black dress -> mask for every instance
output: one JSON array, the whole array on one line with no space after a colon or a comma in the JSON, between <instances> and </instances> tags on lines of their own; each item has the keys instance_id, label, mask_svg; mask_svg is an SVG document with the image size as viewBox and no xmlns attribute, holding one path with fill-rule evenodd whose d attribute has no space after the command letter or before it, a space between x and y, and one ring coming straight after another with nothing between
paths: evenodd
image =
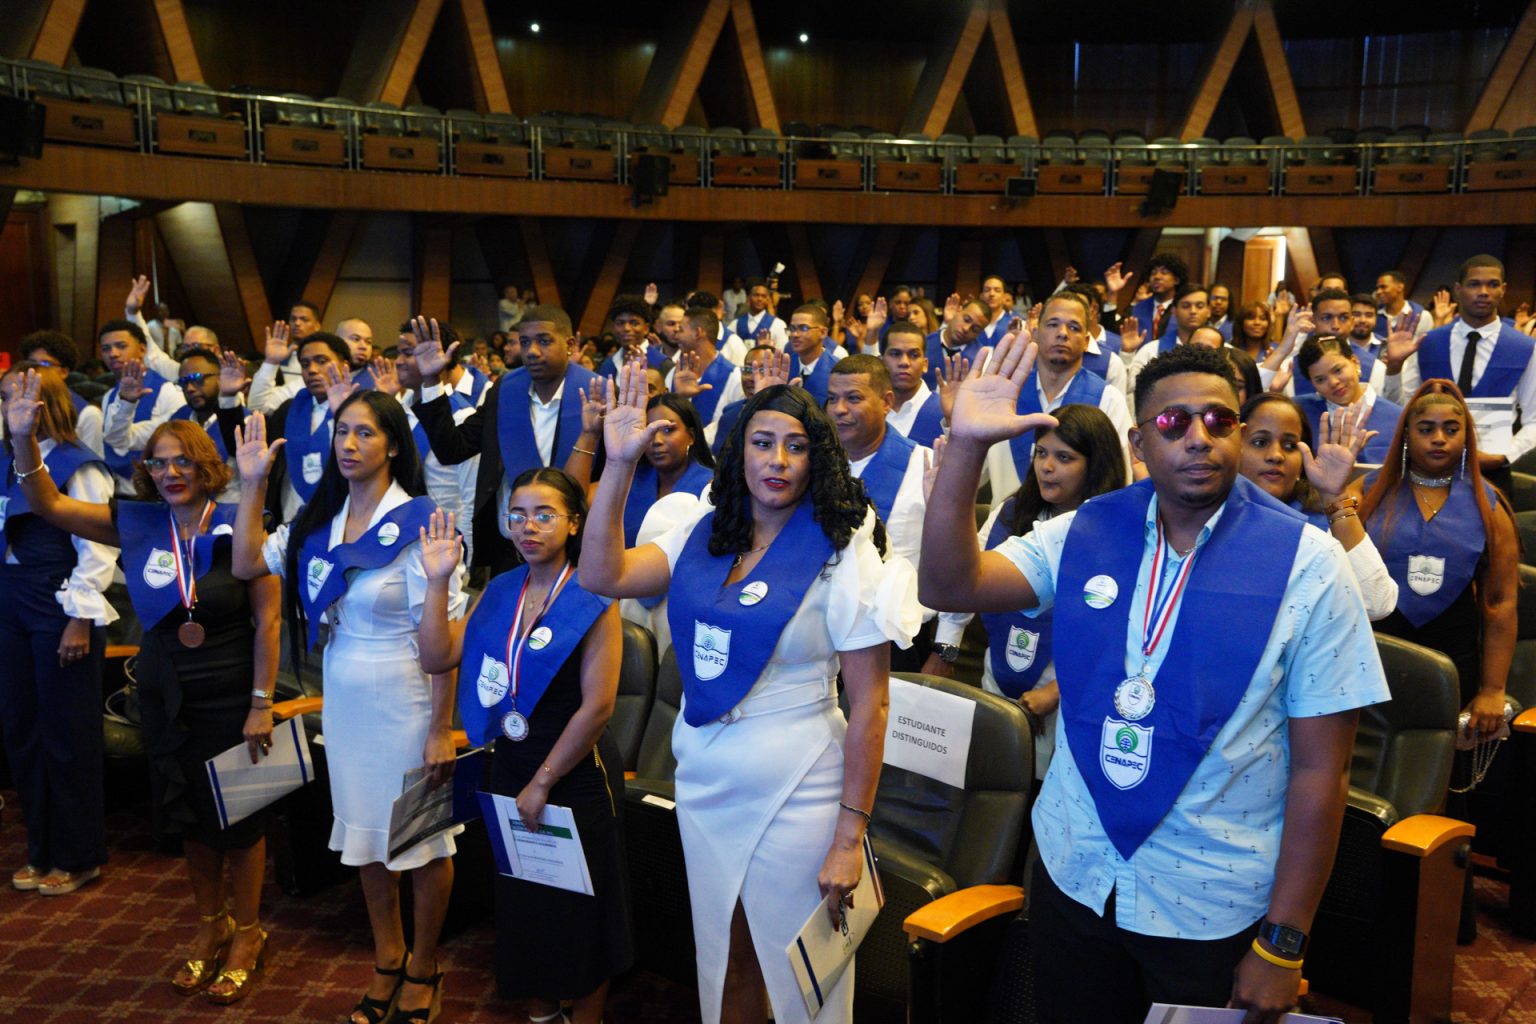
<instances>
[{"instance_id":1,"label":"black dress","mask_svg":"<svg viewBox=\"0 0 1536 1024\"><path fill-rule=\"evenodd\" d=\"M591 896L498 875L496 881L496 980L502 998L572 999L582 997L633 965L634 955L622 837L623 765L616 745L606 729L593 750L551 788L547 803L572 809L583 846L595 895ZM581 703L580 648L563 663L529 718L530 734L522 742L496 739L490 769L492 792L515 797L538 771Z\"/></svg>"},{"instance_id":2,"label":"black dress","mask_svg":"<svg viewBox=\"0 0 1536 1024\"><path fill-rule=\"evenodd\" d=\"M244 725L250 711L253 682L255 633L247 584L231 574L231 537L221 536L214 539L212 566L197 582L197 602L191 618L205 628L205 641L195 649L181 645L176 631L188 618L180 604L143 634L136 672L157 828L166 834L178 835L220 850L247 848L264 836L265 813L259 812L222 830L204 762L242 742Z\"/></svg>"}]
</instances>

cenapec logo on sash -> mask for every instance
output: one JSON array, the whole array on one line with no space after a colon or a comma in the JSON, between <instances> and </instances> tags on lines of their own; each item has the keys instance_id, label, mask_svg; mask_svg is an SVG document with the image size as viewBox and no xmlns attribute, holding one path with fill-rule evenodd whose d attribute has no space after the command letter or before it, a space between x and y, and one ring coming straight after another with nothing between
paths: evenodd
<instances>
[{"instance_id":1,"label":"cenapec logo on sash","mask_svg":"<svg viewBox=\"0 0 1536 1024\"><path fill-rule=\"evenodd\" d=\"M477 697L482 707L489 708L496 706L505 696L508 691L509 683L508 673L504 665L487 654L483 654L479 675L476 682Z\"/></svg>"},{"instance_id":2,"label":"cenapec logo on sash","mask_svg":"<svg viewBox=\"0 0 1536 1024\"><path fill-rule=\"evenodd\" d=\"M1005 651L1007 663L1010 669L1016 672L1023 672L1033 664L1038 650L1039 632L1014 625L1010 629Z\"/></svg>"},{"instance_id":3,"label":"cenapec logo on sash","mask_svg":"<svg viewBox=\"0 0 1536 1024\"><path fill-rule=\"evenodd\" d=\"M1145 780L1150 764L1153 728L1145 728L1106 716L1103 727L1101 750L1101 766L1107 779L1118 788L1124 790L1133 788Z\"/></svg>"},{"instance_id":4,"label":"cenapec logo on sash","mask_svg":"<svg viewBox=\"0 0 1536 1024\"><path fill-rule=\"evenodd\" d=\"M317 556L310 560L306 573L306 583L309 596L311 601L315 601L334 567L333 563Z\"/></svg>"},{"instance_id":5,"label":"cenapec logo on sash","mask_svg":"<svg viewBox=\"0 0 1536 1024\"><path fill-rule=\"evenodd\" d=\"M155 589L164 588L176 580L177 572L174 556L170 551L153 547L144 565L143 574L144 583Z\"/></svg>"},{"instance_id":6,"label":"cenapec logo on sash","mask_svg":"<svg viewBox=\"0 0 1536 1024\"><path fill-rule=\"evenodd\" d=\"M695 676L702 681L714 680L724 672L728 664L732 631L718 628L696 620L693 648L693 660Z\"/></svg>"},{"instance_id":7,"label":"cenapec logo on sash","mask_svg":"<svg viewBox=\"0 0 1536 1024\"><path fill-rule=\"evenodd\" d=\"M1445 558L1425 555L1409 555L1407 569L1407 580L1411 590L1421 596L1428 596L1438 592L1444 580Z\"/></svg>"}]
</instances>

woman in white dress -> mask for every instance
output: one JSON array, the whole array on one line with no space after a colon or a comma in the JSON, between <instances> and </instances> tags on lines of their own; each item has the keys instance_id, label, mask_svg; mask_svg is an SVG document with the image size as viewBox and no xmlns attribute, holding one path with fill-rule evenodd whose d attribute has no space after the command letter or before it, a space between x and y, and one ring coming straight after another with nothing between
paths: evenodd
<instances>
[{"instance_id":1,"label":"woman in white dress","mask_svg":"<svg viewBox=\"0 0 1536 1024\"><path fill-rule=\"evenodd\" d=\"M292 522L268 536L260 523L269 472L283 441L267 446L264 417L253 413L237 436L242 489L233 550L234 574L248 579L271 573L285 578L284 608L294 646L314 645L322 619L331 629L324 653L325 700L322 715L335 820L329 845L346 864L359 867L375 943L375 977L350 1018L357 1024L432 1020L440 1009L442 985L435 951L452 884L455 828L390 858L388 854L389 818L407 772L422 769L440 784L451 775L454 757L451 729L454 700L454 674L428 675L420 669L416 636L427 586L418 537L436 507L425 495L419 457L403 410L392 397L370 391L354 393L337 411L331 455L315 495ZM405 943L399 907L398 872L411 871L415 923L413 943ZM461 617L465 606L461 571L452 582L448 616Z\"/></svg>"},{"instance_id":2,"label":"woman in white dress","mask_svg":"<svg viewBox=\"0 0 1536 1024\"><path fill-rule=\"evenodd\" d=\"M635 467L661 422L646 423L644 376L626 366L603 422L608 464L596 491L580 569L583 587L612 597L666 596L686 696L674 734L677 809L692 900L702 1019L707 1023L763 1021L765 986L778 1024L810 1019L784 951L823 898L828 901L831 928L862 875L862 842L881 767L891 640L906 647L920 622L911 567L903 560L881 563L884 536L826 416L805 390L781 384L757 391L726 441L712 487L714 507L649 544L623 549L621 517ZM818 1022L851 1021L853 983L851 967L825 996ZM840 669L850 711L846 721L838 706L835 683Z\"/></svg>"}]
</instances>

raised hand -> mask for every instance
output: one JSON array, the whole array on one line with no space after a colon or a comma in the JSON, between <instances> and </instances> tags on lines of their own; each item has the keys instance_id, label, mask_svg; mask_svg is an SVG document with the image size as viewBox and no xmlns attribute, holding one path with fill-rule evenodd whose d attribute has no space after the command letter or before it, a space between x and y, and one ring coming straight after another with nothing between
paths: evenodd
<instances>
[{"instance_id":1,"label":"raised hand","mask_svg":"<svg viewBox=\"0 0 1536 1024\"><path fill-rule=\"evenodd\" d=\"M986 446L1013 438L1033 429L1055 425L1055 418L1047 414L1020 415L1017 411L1018 396L1035 365L1036 348L1027 331L1011 331L1005 335L983 366L980 359L956 390L951 421L950 440L970 442Z\"/></svg>"},{"instance_id":2,"label":"raised hand","mask_svg":"<svg viewBox=\"0 0 1536 1024\"><path fill-rule=\"evenodd\" d=\"M1523 331L1527 324L1533 319L1532 307L1529 302L1522 302L1515 308L1513 319L1517 328Z\"/></svg>"},{"instance_id":3,"label":"raised hand","mask_svg":"<svg viewBox=\"0 0 1536 1024\"><path fill-rule=\"evenodd\" d=\"M350 375L334 363L326 363L322 370L327 392L327 404L333 416L337 414L342 406L358 386L350 380Z\"/></svg>"},{"instance_id":4,"label":"raised hand","mask_svg":"<svg viewBox=\"0 0 1536 1024\"><path fill-rule=\"evenodd\" d=\"M425 384L436 384L438 375L449 366L460 343L455 341L444 350L440 327L435 318L430 319L418 315L410 320L415 342L415 358L419 374Z\"/></svg>"},{"instance_id":5,"label":"raised hand","mask_svg":"<svg viewBox=\"0 0 1536 1024\"><path fill-rule=\"evenodd\" d=\"M1404 329L1395 331L1388 336L1383 347L1383 353L1390 372L1399 371L1405 360L1419 350L1421 339L1415 338L1413 330Z\"/></svg>"},{"instance_id":6,"label":"raised hand","mask_svg":"<svg viewBox=\"0 0 1536 1024\"><path fill-rule=\"evenodd\" d=\"M831 318L833 322L839 324L843 322L845 313L845 306L841 299L834 301L831 310Z\"/></svg>"},{"instance_id":7,"label":"raised hand","mask_svg":"<svg viewBox=\"0 0 1536 1024\"><path fill-rule=\"evenodd\" d=\"M469 364L472 368L478 371L483 375L488 378L492 377L491 367L489 360L486 354L477 352L469 358Z\"/></svg>"},{"instance_id":8,"label":"raised hand","mask_svg":"<svg viewBox=\"0 0 1536 1024\"><path fill-rule=\"evenodd\" d=\"M1037 331L1040 319L1043 312L1043 303L1036 302L1028 311L1027 328L1031 334Z\"/></svg>"},{"instance_id":9,"label":"raised hand","mask_svg":"<svg viewBox=\"0 0 1536 1024\"><path fill-rule=\"evenodd\" d=\"M129 291L124 303L125 313L130 318L140 310L151 286L150 279L144 275L140 275L132 279Z\"/></svg>"},{"instance_id":10,"label":"raised hand","mask_svg":"<svg viewBox=\"0 0 1536 1024\"><path fill-rule=\"evenodd\" d=\"M1121 262L1116 262L1104 271L1104 276L1109 295L1114 298L1134 276L1134 273L1125 273Z\"/></svg>"},{"instance_id":11,"label":"raised hand","mask_svg":"<svg viewBox=\"0 0 1536 1024\"><path fill-rule=\"evenodd\" d=\"M590 394L584 389L577 390L581 400L581 431L583 435L602 436L604 416L614 383L606 377L598 376L592 382L592 390Z\"/></svg>"},{"instance_id":12,"label":"raised hand","mask_svg":"<svg viewBox=\"0 0 1536 1024\"><path fill-rule=\"evenodd\" d=\"M931 457L925 454L924 461L923 493L926 502L930 499L943 459L948 440L944 435L940 435L934 439Z\"/></svg>"},{"instance_id":13,"label":"raised hand","mask_svg":"<svg viewBox=\"0 0 1536 1024\"><path fill-rule=\"evenodd\" d=\"M754 337L757 344L764 345L773 344L773 339L771 329L767 327L760 327L756 332Z\"/></svg>"},{"instance_id":14,"label":"raised hand","mask_svg":"<svg viewBox=\"0 0 1536 1024\"><path fill-rule=\"evenodd\" d=\"M269 364L279 366L287 362L294 350L290 340L290 325L285 321L275 321L272 327L265 330L264 361Z\"/></svg>"},{"instance_id":15,"label":"raised hand","mask_svg":"<svg viewBox=\"0 0 1536 1024\"><path fill-rule=\"evenodd\" d=\"M225 349L220 355L219 394L225 397L233 397L242 393L250 379L247 373L244 362L237 353L230 349Z\"/></svg>"},{"instance_id":16,"label":"raised hand","mask_svg":"<svg viewBox=\"0 0 1536 1024\"><path fill-rule=\"evenodd\" d=\"M963 309L963 301L959 293L951 293L945 301L943 309L943 321L946 326L959 317Z\"/></svg>"},{"instance_id":17,"label":"raised hand","mask_svg":"<svg viewBox=\"0 0 1536 1024\"><path fill-rule=\"evenodd\" d=\"M945 354L936 370L942 417L946 422L950 420L953 410L957 390L967 377L971 367L970 361L961 352L951 355Z\"/></svg>"},{"instance_id":18,"label":"raised hand","mask_svg":"<svg viewBox=\"0 0 1536 1024\"><path fill-rule=\"evenodd\" d=\"M235 426L236 454L236 464L243 484L255 486L267 478L276 459L278 451L287 442L280 438L268 445L265 418L261 412L252 412L246 419L244 424Z\"/></svg>"},{"instance_id":19,"label":"raised hand","mask_svg":"<svg viewBox=\"0 0 1536 1024\"><path fill-rule=\"evenodd\" d=\"M1303 304L1292 307L1287 318L1286 329L1282 344L1289 347L1300 335L1313 333L1316 328L1312 310L1310 305Z\"/></svg>"},{"instance_id":20,"label":"raised hand","mask_svg":"<svg viewBox=\"0 0 1536 1024\"><path fill-rule=\"evenodd\" d=\"M428 526L420 528L421 558L425 575L429 581L445 582L451 579L461 559L461 540L457 531L454 513L439 509L431 515Z\"/></svg>"},{"instance_id":21,"label":"raised hand","mask_svg":"<svg viewBox=\"0 0 1536 1024\"><path fill-rule=\"evenodd\" d=\"M888 306L887 301L883 296L875 299L871 311L866 320L866 330L877 334L885 324L888 318Z\"/></svg>"},{"instance_id":22,"label":"raised hand","mask_svg":"<svg viewBox=\"0 0 1536 1024\"><path fill-rule=\"evenodd\" d=\"M856 342L862 343L867 331L864 321L859 320L856 316L849 316L845 325L845 329L848 335Z\"/></svg>"},{"instance_id":23,"label":"raised hand","mask_svg":"<svg viewBox=\"0 0 1536 1024\"><path fill-rule=\"evenodd\" d=\"M1437 327L1450 322L1454 315L1454 305L1449 290L1442 288L1435 292L1432 301L1431 310L1432 320Z\"/></svg>"},{"instance_id":24,"label":"raised hand","mask_svg":"<svg viewBox=\"0 0 1536 1024\"><path fill-rule=\"evenodd\" d=\"M119 374L118 399L131 404L137 403L147 391L144 381L145 370L142 360L130 359L124 365Z\"/></svg>"},{"instance_id":25,"label":"raised hand","mask_svg":"<svg viewBox=\"0 0 1536 1024\"><path fill-rule=\"evenodd\" d=\"M713 389L713 384L703 383L700 378L702 357L698 354L685 351L679 351L677 363L673 378L672 390L675 395L691 399L704 391Z\"/></svg>"},{"instance_id":26,"label":"raised hand","mask_svg":"<svg viewBox=\"0 0 1536 1024\"><path fill-rule=\"evenodd\" d=\"M43 403L40 398L41 380L36 369L29 369L11 397L0 402L6 427L10 435L17 438L35 435Z\"/></svg>"},{"instance_id":27,"label":"raised hand","mask_svg":"<svg viewBox=\"0 0 1536 1024\"><path fill-rule=\"evenodd\" d=\"M790 354L786 352L776 352L745 367L743 372L749 372L753 375L754 387L754 394L768 387L790 383Z\"/></svg>"},{"instance_id":28,"label":"raised hand","mask_svg":"<svg viewBox=\"0 0 1536 1024\"><path fill-rule=\"evenodd\" d=\"M1272 314L1275 319L1285 319L1294 307L1294 296L1287 289L1279 288L1275 294L1275 299L1272 305Z\"/></svg>"},{"instance_id":29,"label":"raised hand","mask_svg":"<svg viewBox=\"0 0 1536 1024\"><path fill-rule=\"evenodd\" d=\"M1133 353L1140 348L1146 339L1143 334L1138 318L1130 316L1122 320L1120 326L1120 333L1123 351L1127 353Z\"/></svg>"},{"instance_id":30,"label":"raised hand","mask_svg":"<svg viewBox=\"0 0 1536 1024\"><path fill-rule=\"evenodd\" d=\"M1069 265L1064 270L1063 280L1068 284L1076 284L1080 279L1078 271L1073 267Z\"/></svg>"},{"instance_id":31,"label":"raised hand","mask_svg":"<svg viewBox=\"0 0 1536 1024\"><path fill-rule=\"evenodd\" d=\"M643 299L648 305L655 306L659 299L659 290L657 285L653 281L645 287L643 294Z\"/></svg>"},{"instance_id":32,"label":"raised hand","mask_svg":"<svg viewBox=\"0 0 1536 1024\"><path fill-rule=\"evenodd\" d=\"M603 419L603 435L607 455L610 460L635 464L642 458L652 439L665 426L666 421L662 419L648 425L646 419L647 387L645 366L630 361L621 369L615 388L610 390L606 397L606 409Z\"/></svg>"},{"instance_id":33,"label":"raised hand","mask_svg":"<svg viewBox=\"0 0 1536 1024\"><path fill-rule=\"evenodd\" d=\"M1320 418L1316 454L1302 441L1300 445L1305 476L1321 494L1329 498L1336 498L1347 486L1360 451L1378 432L1363 429L1367 414L1364 401L1359 401L1344 409L1329 412Z\"/></svg>"},{"instance_id":34,"label":"raised hand","mask_svg":"<svg viewBox=\"0 0 1536 1024\"><path fill-rule=\"evenodd\" d=\"M1151 297L1151 291L1150 287L1146 282L1142 282L1137 288L1134 294L1133 301L1138 302Z\"/></svg>"},{"instance_id":35,"label":"raised hand","mask_svg":"<svg viewBox=\"0 0 1536 1024\"><path fill-rule=\"evenodd\" d=\"M376 390L397 397L403 390L394 361L382 356L373 360L370 366Z\"/></svg>"}]
</instances>

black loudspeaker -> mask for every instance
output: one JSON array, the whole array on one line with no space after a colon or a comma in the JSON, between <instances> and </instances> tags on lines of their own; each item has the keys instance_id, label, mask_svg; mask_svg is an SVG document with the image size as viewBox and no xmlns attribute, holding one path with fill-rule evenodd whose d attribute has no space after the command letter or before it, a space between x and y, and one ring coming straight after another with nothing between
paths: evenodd
<instances>
[{"instance_id":1,"label":"black loudspeaker","mask_svg":"<svg viewBox=\"0 0 1536 1024\"><path fill-rule=\"evenodd\" d=\"M1147 197L1141 205L1140 212L1144 215L1170 212L1176 205L1182 177L1181 172L1161 169L1154 169L1150 183Z\"/></svg>"},{"instance_id":2,"label":"black loudspeaker","mask_svg":"<svg viewBox=\"0 0 1536 1024\"><path fill-rule=\"evenodd\" d=\"M638 154L635 159L631 174L631 182L636 205L667 194L669 185L670 160L666 156L654 154Z\"/></svg>"},{"instance_id":3,"label":"black loudspeaker","mask_svg":"<svg viewBox=\"0 0 1536 1024\"><path fill-rule=\"evenodd\" d=\"M0 162L14 164L18 162L20 157L37 158L42 154L45 115L46 109L42 104L19 98L0 96Z\"/></svg>"},{"instance_id":4,"label":"black loudspeaker","mask_svg":"<svg viewBox=\"0 0 1536 1024\"><path fill-rule=\"evenodd\" d=\"M1020 176L1006 178L1005 183L1005 189L1004 194L1006 198L1013 199L1033 197L1036 193L1034 180Z\"/></svg>"}]
</instances>

